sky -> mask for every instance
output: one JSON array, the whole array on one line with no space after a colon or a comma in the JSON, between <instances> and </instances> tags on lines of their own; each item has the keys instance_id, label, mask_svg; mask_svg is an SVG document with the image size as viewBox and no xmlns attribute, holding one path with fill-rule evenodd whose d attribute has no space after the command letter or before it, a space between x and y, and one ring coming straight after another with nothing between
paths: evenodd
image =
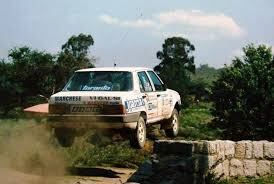
<instances>
[{"instance_id":1,"label":"sky","mask_svg":"<svg viewBox=\"0 0 274 184\"><path fill-rule=\"evenodd\" d=\"M223 67L224 64L230 64L233 58L242 54L241 49L250 43L274 46L274 0L169 0L140 0L136 1L122 0L109 1L105 0L48 0L44 1L30 0L0 0L0 58L7 59L9 50L15 47L28 46L35 49L56 54L61 50L61 46L67 41L70 36L82 33L91 35L95 42L91 47L89 54L97 58L96 67L113 66L114 61L119 66L132 66L153 67L160 62L156 57L157 51L161 50L164 40L169 37L180 36L188 39L195 47L194 55L196 67L203 63L218 68Z\"/></svg>"}]
</instances>

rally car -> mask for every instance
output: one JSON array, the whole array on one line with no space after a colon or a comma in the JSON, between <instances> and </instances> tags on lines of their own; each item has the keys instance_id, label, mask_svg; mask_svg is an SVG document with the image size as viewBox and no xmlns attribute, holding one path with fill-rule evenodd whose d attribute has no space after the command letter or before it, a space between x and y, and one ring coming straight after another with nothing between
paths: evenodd
<instances>
[{"instance_id":1,"label":"rally car","mask_svg":"<svg viewBox=\"0 0 274 184\"><path fill-rule=\"evenodd\" d=\"M181 102L180 96L176 91L166 88L166 86L152 69L137 67L110 67L106 68L96 68L82 69L75 72L62 91L51 96L49 100L49 120L50 126L54 128L55 135L62 146L70 146L73 142L77 129L118 129L127 131L131 145L138 148L143 148L146 138L146 127L155 124L160 124L168 137L175 137L178 133L178 115L180 110Z\"/></svg>"}]
</instances>

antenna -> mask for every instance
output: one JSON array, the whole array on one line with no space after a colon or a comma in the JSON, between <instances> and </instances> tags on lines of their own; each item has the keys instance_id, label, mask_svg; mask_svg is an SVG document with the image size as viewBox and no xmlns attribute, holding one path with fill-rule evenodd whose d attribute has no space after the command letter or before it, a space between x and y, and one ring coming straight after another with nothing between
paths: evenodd
<instances>
[{"instance_id":1,"label":"antenna","mask_svg":"<svg viewBox=\"0 0 274 184\"><path fill-rule=\"evenodd\" d=\"M129 28L128 30L123 33L125 34L122 34L120 40L116 43L119 44L123 41L124 41L127 36L129 32ZM141 13L140 16L137 17L137 20L141 18L142 16L143 18L143 13ZM115 56L114 57L114 67L116 67Z\"/></svg>"},{"instance_id":2,"label":"antenna","mask_svg":"<svg viewBox=\"0 0 274 184\"><path fill-rule=\"evenodd\" d=\"M113 59L114 61L114 67L116 67L115 57L115 55Z\"/></svg>"}]
</instances>

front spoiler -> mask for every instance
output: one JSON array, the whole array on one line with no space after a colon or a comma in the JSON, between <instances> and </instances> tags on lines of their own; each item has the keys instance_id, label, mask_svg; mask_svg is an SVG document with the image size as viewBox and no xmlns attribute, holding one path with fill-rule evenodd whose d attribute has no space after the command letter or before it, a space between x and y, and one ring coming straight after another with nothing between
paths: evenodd
<instances>
[{"instance_id":1,"label":"front spoiler","mask_svg":"<svg viewBox=\"0 0 274 184\"><path fill-rule=\"evenodd\" d=\"M69 128L96 128L100 129L101 128L106 129L110 128L113 129L119 129L124 128L135 129L137 125L137 123L140 113L129 113L131 114L121 115L86 115L74 114L76 115L68 114L61 115L55 114L49 114L48 117L48 121L50 126L54 128L62 128L60 127Z\"/></svg>"}]
</instances>

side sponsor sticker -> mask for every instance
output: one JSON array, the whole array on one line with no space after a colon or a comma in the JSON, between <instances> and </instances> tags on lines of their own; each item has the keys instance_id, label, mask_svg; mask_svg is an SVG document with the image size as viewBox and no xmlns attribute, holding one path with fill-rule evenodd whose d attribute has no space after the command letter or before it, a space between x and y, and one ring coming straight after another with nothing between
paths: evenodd
<instances>
[{"instance_id":1,"label":"side sponsor sticker","mask_svg":"<svg viewBox=\"0 0 274 184\"><path fill-rule=\"evenodd\" d=\"M136 99L125 101L125 107L127 110L131 110L135 108L140 107L145 105L145 103L143 99L144 98L138 98Z\"/></svg>"}]
</instances>

